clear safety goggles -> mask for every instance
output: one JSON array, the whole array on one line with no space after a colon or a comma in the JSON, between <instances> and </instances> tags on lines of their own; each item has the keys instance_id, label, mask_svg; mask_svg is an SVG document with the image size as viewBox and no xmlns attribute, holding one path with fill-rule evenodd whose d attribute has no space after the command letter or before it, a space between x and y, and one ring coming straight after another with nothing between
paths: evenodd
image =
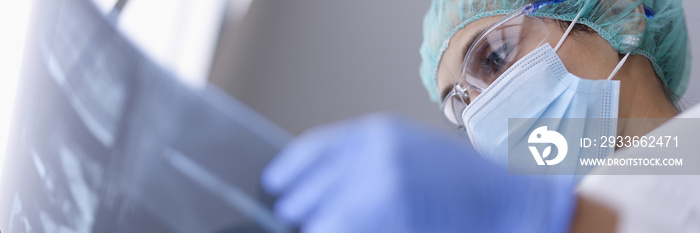
<instances>
[{"instance_id":1,"label":"clear safety goggles","mask_svg":"<svg viewBox=\"0 0 700 233\"><path fill-rule=\"evenodd\" d=\"M456 127L463 127L462 114L467 105L487 88L504 72L518 60L544 43L550 33L545 23L540 19L529 15L534 11L532 4L528 4L523 9L516 11L488 28L473 41L464 58L459 82L455 84L452 90L444 99L442 105L442 110L449 123Z\"/></svg>"}]
</instances>

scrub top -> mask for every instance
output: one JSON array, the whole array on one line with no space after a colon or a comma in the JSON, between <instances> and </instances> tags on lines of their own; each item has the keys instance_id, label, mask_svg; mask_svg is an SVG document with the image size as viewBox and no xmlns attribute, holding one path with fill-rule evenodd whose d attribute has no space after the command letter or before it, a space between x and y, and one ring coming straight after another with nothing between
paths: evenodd
<instances>
[{"instance_id":1,"label":"scrub top","mask_svg":"<svg viewBox=\"0 0 700 233\"><path fill-rule=\"evenodd\" d=\"M622 149L612 157L619 158L657 158L682 156L684 160L685 175L672 175L673 172L646 171L642 168L618 167L599 167L593 170L579 185L577 192L581 195L597 201L610 207L616 211L618 216L617 232L700 232L700 174L700 170L696 164L700 157L700 128L699 124L693 122L700 122L700 105L696 105L652 131L648 135L668 135L677 136L686 142L680 156L677 152L667 153L650 152L647 148Z\"/></svg>"}]
</instances>

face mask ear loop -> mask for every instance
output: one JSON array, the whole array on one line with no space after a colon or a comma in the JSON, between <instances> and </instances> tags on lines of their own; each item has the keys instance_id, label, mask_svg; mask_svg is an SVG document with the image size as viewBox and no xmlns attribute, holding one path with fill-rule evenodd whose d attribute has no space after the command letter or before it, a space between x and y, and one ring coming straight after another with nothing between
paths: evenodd
<instances>
[{"instance_id":1,"label":"face mask ear loop","mask_svg":"<svg viewBox=\"0 0 700 233\"><path fill-rule=\"evenodd\" d=\"M615 75L621 68L626 61L630 54L631 53L627 53L624 57L618 64L612 72L607 79L607 80L611 80Z\"/></svg>"},{"instance_id":2,"label":"face mask ear loop","mask_svg":"<svg viewBox=\"0 0 700 233\"><path fill-rule=\"evenodd\" d=\"M575 25L583 11L583 9L582 8L572 21L560 40L553 50L557 51L561 47L564 41Z\"/></svg>"}]
</instances>

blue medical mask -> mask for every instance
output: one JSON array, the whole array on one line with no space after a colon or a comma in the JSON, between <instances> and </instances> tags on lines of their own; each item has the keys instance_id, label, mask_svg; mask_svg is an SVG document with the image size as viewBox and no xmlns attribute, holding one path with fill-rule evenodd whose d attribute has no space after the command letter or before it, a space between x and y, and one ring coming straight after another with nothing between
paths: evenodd
<instances>
[{"instance_id":1,"label":"blue medical mask","mask_svg":"<svg viewBox=\"0 0 700 233\"><path fill-rule=\"evenodd\" d=\"M509 144L508 137L516 137L516 142L527 143L529 132L537 128L545 119L549 130L557 131L567 138L599 138L604 135L616 135L617 124L616 120L608 120L602 125L600 119L618 118L620 82L613 80L595 80L583 79L569 73L554 49L547 43L523 57L505 72L480 95L467 106L462 115L467 133L472 143L480 154L499 163L519 166L520 162L513 164L514 160L508 158L508 151L518 145ZM571 169L577 169L578 159L581 155L576 147L570 147L564 161L553 169L551 174L573 174ZM610 156L615 148L600 148L589 156L600 157ZM585 123L571 124L563 122L571 118L584 118L592 120ZM509 118L529 118L533 120L509 126ZM523 165L535 164L532 156L523 156ZM561 119L561 122L551 123L552 119Z\"/></svg>"}]
</instances>

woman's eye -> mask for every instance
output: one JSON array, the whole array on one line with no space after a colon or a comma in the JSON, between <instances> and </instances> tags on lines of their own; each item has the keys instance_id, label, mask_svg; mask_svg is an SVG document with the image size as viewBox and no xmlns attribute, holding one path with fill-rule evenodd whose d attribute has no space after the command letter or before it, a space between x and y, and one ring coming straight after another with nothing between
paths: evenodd
<instances>
[{"instance_id":1,"label":"woman's eye","mask_svg":"<svg viewBox=\"0 0 700 233\"><path fill-rule=\"evenodd\" d=\"M506 64L508 59L511 48L510 42L507 42L502 45L494 50L485 57L482 61L482 65L486 66L490 72L494 73L498 73Z\"/></svg>"}]
</instances>

